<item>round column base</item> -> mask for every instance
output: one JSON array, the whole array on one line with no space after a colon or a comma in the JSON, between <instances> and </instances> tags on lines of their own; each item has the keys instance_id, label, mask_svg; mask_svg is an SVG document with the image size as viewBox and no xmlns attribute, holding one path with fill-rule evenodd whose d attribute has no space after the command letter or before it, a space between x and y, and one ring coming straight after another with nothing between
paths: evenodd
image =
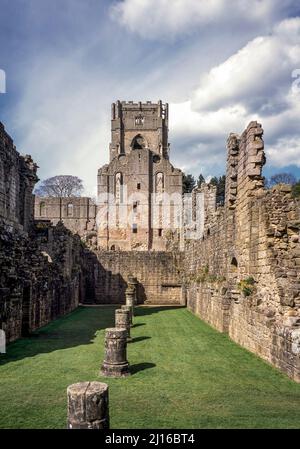
<instances>
[{"instance_id":1,"label":"round column base","mask_svg":"<svg viewBox=\"0 0 300 449\"><path fill-rule=\"evenodd\" d=\"M125 377L130 375L128 362L123 364L117 365L109 364L104 362L101 367L100 373L102 376L109 377Z\"/></svg>"}]
</instances>

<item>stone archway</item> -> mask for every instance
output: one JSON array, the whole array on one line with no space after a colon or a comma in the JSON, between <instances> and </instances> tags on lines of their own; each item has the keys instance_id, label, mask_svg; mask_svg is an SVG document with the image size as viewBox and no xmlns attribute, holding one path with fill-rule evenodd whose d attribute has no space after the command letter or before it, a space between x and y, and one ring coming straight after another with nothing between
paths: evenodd
<instances>
[{"instance_id":1,"label":"stone archway","mask_svg":"<svg viewBox=\"0 0 300 449\"><path fill-rule=\"evenodd\" d=\"M131 146L132 149L134 150L139 149L143 149L147 147L147 143L145 139L141 134L137 134L132 141Z\"/></svg>"}]
</instances>

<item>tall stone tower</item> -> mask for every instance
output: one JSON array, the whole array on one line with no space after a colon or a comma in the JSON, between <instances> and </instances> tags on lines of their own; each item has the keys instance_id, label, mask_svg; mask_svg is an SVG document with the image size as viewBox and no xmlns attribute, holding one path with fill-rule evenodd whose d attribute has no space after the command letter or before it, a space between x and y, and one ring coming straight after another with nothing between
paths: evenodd
<instances>
[{"instance_id":1,"label":"tall stone tower","mask_svg":"<svg viewBox=\"0 0 300 449\"><path fill-rule=\"evenodd\" d=\"M174 168L169 161L168 124L168 104L147 102L132 102L118 101L112 104L110 158L110 162L98 170L98 200L99 206L98 229L98 247L108 250L166 250L167 242L178 235L180 225L179 220L182 196L182 171Z\"/></svg>"}]
</instances>

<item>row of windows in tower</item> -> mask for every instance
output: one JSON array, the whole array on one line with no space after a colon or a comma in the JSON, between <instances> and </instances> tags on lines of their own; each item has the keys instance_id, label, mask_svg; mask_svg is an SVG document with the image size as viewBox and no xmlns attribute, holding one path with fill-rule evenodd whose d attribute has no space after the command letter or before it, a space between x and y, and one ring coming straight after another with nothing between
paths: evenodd
<instances>
[{"instance_id":1,"label":"row of windows in tower","mask_svg":"<svg viewBox=\"0 0 300 449\"><path fill-rule=\"evenodd\" d=\"M133 224L132 227L132 233L137 234L138 232L138 228L137 224ZM157 235L158 237L162 237L163 230L162 229L158 229L157 231Z\"/></svg>"},{"instance_id":2,"label":"row of windows in tower","mask_svg":"<svg viewBox=\"0 0 300 449\"><path fill-rule=\"evenodd\" d=\"M119 172L115 174L115 181L114 186L115 194L117 199L120 200L122 196L122 188L124 184L124 180L123 175L121 172ZM164 191L165 185L164 178L164 174L160 172L157 172L155 176L155 193L163 193ZM141 190L141 184L140 182L136 184L136 186L137 190Z\"/></svg>"}]
</instances>

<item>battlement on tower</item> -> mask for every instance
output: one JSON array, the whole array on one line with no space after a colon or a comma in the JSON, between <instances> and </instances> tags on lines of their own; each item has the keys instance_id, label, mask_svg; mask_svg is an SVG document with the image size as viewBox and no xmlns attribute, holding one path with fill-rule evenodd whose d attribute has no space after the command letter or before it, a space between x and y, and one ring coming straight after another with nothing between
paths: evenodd
<instances>
[{"instance_id":1,"label":"battlement on tower","mask_svg":"<svg viewBox=\"0 0 300 449\"><path fill-rule=\"evenodd\" d=\"M155 115L159 117L168 120L168 103L164 103L160 100L156 103L149 101L144 102L138 101L139 102L129 101L121 101L119 100L112 104L112 120L115 120L119 118L122 118L123 114L129 113L137 113L141 112Z\"/></svg>"},{"instance_id":2,"label":"battlement on tower","mask_svg":"<svg viewBox=\"0 0 300 449\"><path fill-rule=\"evenodd\" d=\"M163 158L168 159L169 155L168 132L168 103L164 103L160 100L156 103L149 101L145 102L122 101L118 101L112 104L111 111L111 132L112 134L110 148L110 161L122 154L129 154L132 150L136 141L142 142L140 146L162 156Z\"/></svg>"}]
</instances>

